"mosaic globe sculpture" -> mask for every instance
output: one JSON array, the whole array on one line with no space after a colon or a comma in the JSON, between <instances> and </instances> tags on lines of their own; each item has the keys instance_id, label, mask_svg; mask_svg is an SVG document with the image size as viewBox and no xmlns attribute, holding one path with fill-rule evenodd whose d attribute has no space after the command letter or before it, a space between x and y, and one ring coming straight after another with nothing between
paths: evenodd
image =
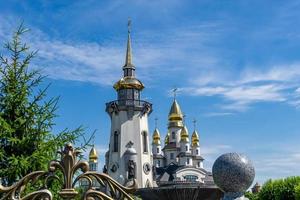
<instances>
[{"instance_id":1,"label":"mosaic globe sculpture","mask_svg":"<svg viewBox=\"0 0 300 200\"><path fill-rule=\"evenodd\" d=\"M244 192L250 187L253 181L255 176L255 172L254 167L251 161L244 155L236 153L227 153L220 156L215 162L212 169L213 177L215 183L221 190L225 192L224 199L234 199L243 196ZM230 196L233 198L228 198Z\"/></svg>"}]
</instances>

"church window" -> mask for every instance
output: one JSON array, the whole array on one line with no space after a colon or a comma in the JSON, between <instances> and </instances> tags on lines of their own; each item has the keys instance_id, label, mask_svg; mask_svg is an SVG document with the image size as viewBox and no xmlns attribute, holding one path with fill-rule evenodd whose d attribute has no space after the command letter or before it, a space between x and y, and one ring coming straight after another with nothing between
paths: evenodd
<instances>
[{"instance_id":1,"label":"church window","mask_svg":"<svg viewBox=\"0 0 300 200\"><path fill-rule=\"evenodd\" d=\"M160 160L157 161L157 166L160 167Z\"/></svg>"},{"instance_id":2,"label":"church window","mask_svg":"<svg viewBox=\"0 0 300 200\"><path fill-rule=\"evenodd\" d=\"M142 132L143 144L143 152L146 153L148 152L148 148L147 137L147 132L145 131Z\"/></svg>"},{"instance_id":3,"label":"church window","mask_svg":"<svg viewBox=\"0 0 300 200\"><path fill-rule=\"evenodd\" d=\"M199 150L197 148L196 153L197 156L199 154Z\"/></svg>"},{"instance_id":4,"label":"church window","mask_svg":"<svg viewBox=\"0 0 300 200\"><path fill-rule=\"evenodd\" d=\"M90 171L97 171L97 165L94 163L90 163Z\"/></svg>"},{"instance_id":5,"label":"church window","mask_svg":"<svg viewBox=\"0 0 300 200\"><path fill-rule=\"evenodd\" d=\"M175 132L172 132L172 139L175 139Z\"/></svg>"},{"instance_id":6,"label":"church window","mask_svg":"<svg viewBox=\"0 0 300 200\"><path fill-rule=\"evenodd\" d=\"M198 162L198 167L200 167L200 162Z\"/></svg>"},{"instance_id":7,"label":"church window","mask_svg":"<svg viewBox=\"0 0 300 200\"><path fill-rule=\"evenodd\" d=\"M119 135L117 131L115 131L114 134L114 141L113 152L118 152L118 145L119 141L118 143L119 138L118 140L119 136Z\"/></svg>"},{"instance_id":8,"label":"church window","mask_svg":"<svg viewBox=\"0 0 300 200\"><path fill-rule=\"evenodd\" d=\"M160 153L159 150L158 146L157 149L157 153Z\"/></svg>"},{"instance_id":9,"label":"church window","mask_svg":"<svg viewBox=\"0 0 300 200\"><path fill-rule=\"evenodd\" d=\"M170 153L170 159L174 159L174 153Z\"/></svg>"},{"instance_id":10,"label":"church window","mask_svg":"<svg viewBox=\"0 0 300 200\"><path fill-rule=\"evenodd\" d=\"M197 176L193 175L187 175L184 177L186 181L191 182L196 182L198 178Z\"/></svg>"},{"instance_id":11,"label":"church window","mask_svg":"<svg viewBox=\"0 0 300 200\"><path fill-rule=\"evenodd\" d=\"M190 164L190 160L191 159L187 158L187 164Z\"/></svg>"},{"instance_id":12,"label":"church window","mask_svg":"<svg viewBox=\"0 0 300 200\"><path fill-rule=\"evenodd\" d=\"M135 100L139 100L140 99L139 95L139 91L138 90L134 90L134 98Z\"/></svg>"},{"instance_id":13,"label":"church window","mask_svg":"<svg viewBox=\"0 0 300 200\"><path fill-rule=\"evenodd\" d=\"M127 89L127 99L133 99L133 89Z\"/></svg>"},{"instance_id":14,"label":"church window","mask_svg":"<svg viewBox=\"0 0 300 200\"><path fill-rule=\"evenodd\" d=\"M187 148L185 148L187 152L188 150L188 146L184 146Z\"/></svg>"}]
</instances>

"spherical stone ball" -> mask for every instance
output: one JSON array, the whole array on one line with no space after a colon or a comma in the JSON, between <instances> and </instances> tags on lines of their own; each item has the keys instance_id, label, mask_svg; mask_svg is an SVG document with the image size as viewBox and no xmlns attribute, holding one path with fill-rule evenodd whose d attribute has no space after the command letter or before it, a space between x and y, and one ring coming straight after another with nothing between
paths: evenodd
<instances>
[{"instance_id":1,"label":"spherical stone ball","mask_svg":"<svg viewBox=\"0 0 300 200\"><path fill-rule=\"evenodd\" d=\"M227 153L222 155L214 162L212 170L214 182L219 188L225 192L242 193L246 191L251 185L253 181L255 176L255 172L254 167L251 161L244 155L236 153Z\"/></svg>"}]
</instances>

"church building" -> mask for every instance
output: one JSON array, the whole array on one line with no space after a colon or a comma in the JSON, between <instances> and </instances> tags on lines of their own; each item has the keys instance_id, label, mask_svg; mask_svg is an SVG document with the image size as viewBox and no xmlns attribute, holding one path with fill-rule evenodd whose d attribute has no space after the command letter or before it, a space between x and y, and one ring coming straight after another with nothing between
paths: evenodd
<instances>
[{"instance_id":1,"label":"church building","mask_svg":"<svg viewBox=\"0 0 300 200\"><path fill-rule=\"evenodd\" d=\"M210 178L209 175L210 175L207 171L203 169L203 163L204 159L201 155L199 140L199 135L196 129L196 122L194 119L194 129L192 134L190 138L189 132L183 118L183 115L180 107L175 97L168 116L168 122L167 133L164 142L164 146L162 146L161 140L160 133L157 127L155 129L153 134L152 143L153 164L156 170L155 175L155 180L158 185L166 184L170 184L170 182L180 182L203 183Z\"/></svg>"},{"instance_id":2,"label":"church building","mask_svg":"<svg viewBox=\"0 0 300 200\"><path fill-rule=\"evenodd\" d=\"M152 104L146 101L142 100L142 93L144 86L142 82L136 78L136 68L133 64L132 60L130 26L129 21L127 44L127 48L124 67L122 67L123 75L113 86L117 94L117 99L113 101L106 103L106 110L111 120L111 127L109 145L109 149L105 155L105 161L104 172L120 183L126 186L131 185L135 181L139 188L143 188L160 186L166 183L182 181L200 183L205 183L205 180L211 180L211 174L203 169L203 159L200 152L199 135L194 129L191 138L183 120L183 115L180 107L175 97L169 113L167 132L163 147L162 145L160 135L158 128L154 129L152 144L150 142L151 134L149 134L148 122L148 118L152 111Z\"/></svg>"}]
</instances>

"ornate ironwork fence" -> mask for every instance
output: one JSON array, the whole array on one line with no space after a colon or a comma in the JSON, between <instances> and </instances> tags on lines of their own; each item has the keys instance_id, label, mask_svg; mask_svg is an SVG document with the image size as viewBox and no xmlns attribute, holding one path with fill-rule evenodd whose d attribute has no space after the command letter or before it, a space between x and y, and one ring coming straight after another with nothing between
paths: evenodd
<instances>
[{"instance_id":1,"label":"ornate ironwork fence","mask_svg":"<svg viewBox=\"0 0 300 200\"><path fill-rule=\"evenodd\" d=\"M63 176L63 180L61 182L62 189L58 192L60 197L65 200L70 200L75 199L75 197L85 200L105 200L124 199L133 200L133 197L129 195L136 191L136 184L133 180L133 185L129 187L125 187L120 184L104 173L98 173L93 171L89 171L89 165L87 161L76 160L80 152L75 149L71 144L67 144L63 151L57 152L61 155L60 160L56 160L50 161L48 171L35 171L25 176L12 186L6 187L0 184L0 192L2 195L1 200L52 200L53 196L47 185L50 179L56 179L61 180L57 174L60 171ZM40 180L43 180L43 186L36 190L28 194L24 194L24 191L27 185L35 183ZM78 197L79 193L75 189L76 184L83 179L88 180L88 188ZM93 180L96 180L100 186L100 191L92 187ZM77 175L77 173L81 168L81 173Z\"/></svg>"}]
</instances>

